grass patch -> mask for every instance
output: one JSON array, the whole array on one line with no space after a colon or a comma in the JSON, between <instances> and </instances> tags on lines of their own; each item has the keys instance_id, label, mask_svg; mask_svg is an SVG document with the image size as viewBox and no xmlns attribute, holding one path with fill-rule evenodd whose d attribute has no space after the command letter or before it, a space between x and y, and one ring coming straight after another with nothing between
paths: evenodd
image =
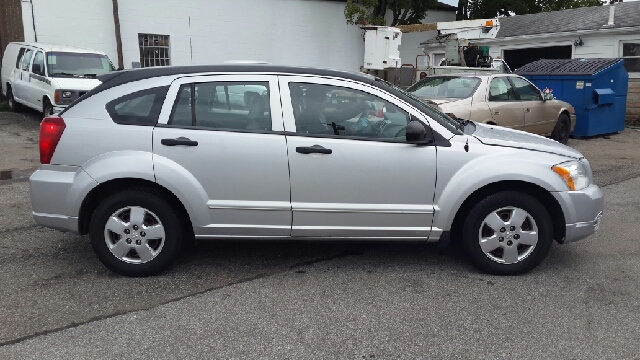
<instances>
[{"instance_id":1,"label":"grass patch","mask_svg":"<svg viewBox=\"0 0 640 360\"><path fill-rule=\"evenodd\" d=\"M8 103L5 101L0 101L0 111L9 111Z\"/></svg>"}]
</instances>

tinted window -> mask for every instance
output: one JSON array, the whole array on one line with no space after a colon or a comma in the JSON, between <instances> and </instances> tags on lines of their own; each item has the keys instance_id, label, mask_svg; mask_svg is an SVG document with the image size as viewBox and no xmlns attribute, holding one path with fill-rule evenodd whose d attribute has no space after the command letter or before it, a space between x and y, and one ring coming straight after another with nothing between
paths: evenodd
<instances>
[{"instance_id":1,"label":"tinted window","mask_svg":"<svg viewBox=\"0 0 640 360\"><path fill-rule=\"evenodd\" d=\"M113 121L120 124L143 125L156 125L159 114L165 99L168 87L157 87L133 93L119 98L112 101L107 104L106 108Z\"/></svg>"},{"instance_id":2,"label":"tinted window","mask_svg":"<svg viewBox=\"0 0 640 360\"><path fill-rule=\"evenodd\" d=\"M24 48L20 48L19 51L16 61L16 68L20 69L18 68L22 67L20 65L22 60L22 56L23 56L26 49Z\"/></svg>"},{"instance_id":3,"label":"tinted window","mask_svg":"<svg viewBox=\"0 0 640 360\"><path fill-rule=\"evenodd\" d=\"M296 132L302 134L351 136L380 139L402 141L406 141L405 129L409 119L408 114L393 104L370 94L357 90L336 86L302 83L290 83L289 85L296 126Z\"/></svg>"},{"instance_id":4,"label":"tinted window","mask_svg":"<svg viewBox=\"0 0 640 360\"><path fill-rule=\"evenodd\" d=\"M23 57L22 58L21 65L21 69L27 71L28 71L30 62L33 54L33 51L31 50L26 50Z\"/></svg>"},{"instance_id":5,"label":"tinted window","mask_svg":"<svg viewBox=\"0 0 640 360\"><path fill-rule=\"evenodd\" d=\"M416 96L428 98L466 98L472 95L480 82L480 78L466 77L428 77L421 80L406 90Z\"/></svg>"},{"instance_id":6,"label":"tinted window","mask_svg":"<svg viewBox=\"0 0 640 360\"><path fill-rule=\"evenodd\" d=\"M270 96L268 82L211 82L207 83L186 84L181 87L168 124L180 126L193 126L220 129L268 131L272 130L272 123L269 102Z\"/></svg>"},{"instance_id":7,"label":"tinted window","mask_svg":"<svg viewBox=\"0 0 640 360\"><path fill-rule=\"evenodd\" d=\"M42 52L38 51L35 56L33 61L32 68L32 72L37 73L44 73L44 56ZM38 72L33 70L34 65L40 65L40 71Z\"/></svg>"},{"instance_id":8,"label":"tinted window","mask_svg":"<svg viewBox=\"0 0 640 360\"><path fill-rule=\"evenodd\" d=\"M622 46L623 50L624 64L625 67L628 72L640 72L640 43L623 43Z\"/></svg>"},{"instance_id":9,"label":"tinted window","mask_svg":"<svg viewBox=\"0 0 640 360\"><path fill-rule=\"evenodd\" d=\"M532 84L527 81L517 77L510 77L510 78L514 85L519 96L521 101L535 101L537 100L542 101L542 96L539 90Z\"/></svg>"},{"instance_id":10,"label":"tinted window","mask_svg":"<svg viewBox=\"0 0 640 360\"><path fill-rule=\"evenodd\" d=\"M514 92L510 83L506 77L498 77L491 80L490 86L489 97L489 101L511 101L516 99Z\"/></svg>"}]
</instances>

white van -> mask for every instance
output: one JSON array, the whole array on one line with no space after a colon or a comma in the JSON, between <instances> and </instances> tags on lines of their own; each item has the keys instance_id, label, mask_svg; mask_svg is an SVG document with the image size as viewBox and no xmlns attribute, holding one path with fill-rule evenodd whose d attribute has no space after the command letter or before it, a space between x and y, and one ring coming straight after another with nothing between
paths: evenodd
<instances>
[{"instance_id":1,"label":"white van","mask_svg":"<svg viewBox=\"0 0 640 360\"><path fill-rule=\"evenodd\" d=\"M53 45L38 43L21 43L15 42L8 44L3 58L1 72L2 92L7 98L9 106L12 111L20 111L23 105L42 112L45 116L59 112L88 91L101 83L95 77L115 70L114 66L106 55L102 52L65 46Z\"/></svg>"}]
</instances>

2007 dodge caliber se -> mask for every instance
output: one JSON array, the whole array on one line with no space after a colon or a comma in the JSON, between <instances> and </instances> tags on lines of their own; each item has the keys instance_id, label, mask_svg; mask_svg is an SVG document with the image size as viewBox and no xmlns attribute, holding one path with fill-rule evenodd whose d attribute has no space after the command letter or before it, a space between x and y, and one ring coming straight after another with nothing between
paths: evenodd
<instances>
[{"instance_id":1,"label":"2007 dodge caliber se","mask_svg":"<svg viewBox=\"0 0 640 360\"><path fill-rule=\"evenodd\" d=\"M368 75L320 69L238 64L232 65L140 69L102 75L102 83L58 115L42 120L40 142L41 167L30 178L33 217L39 225L89 236L98 258L111 270L127 276L153 275L168 267L189 239L295 239L460 241L471 262L482 271L503 275L521 274L536 267L548 253L554 240L566 244L589 236L599 228L603 207L603 192L593 184L590 164L579 152L552 140L518 131L452 119L390 84Z\"/></svg>"}]
</instances>

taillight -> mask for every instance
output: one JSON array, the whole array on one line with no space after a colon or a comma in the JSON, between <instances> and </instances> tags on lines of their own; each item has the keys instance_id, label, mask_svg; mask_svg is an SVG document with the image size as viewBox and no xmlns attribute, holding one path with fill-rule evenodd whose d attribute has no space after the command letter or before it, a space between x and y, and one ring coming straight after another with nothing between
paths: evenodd
<instances>
[{"instance_id":1,"label":"taillight","mask_svg":"<svg viewBox=\"0 0 640 360\"><path fill-rule=\"evenodd\" d=\"M40 126L40 158L41 164L50 164L51 159L56 149L58 143L66 126L62 117L54 115L55 116L50 116L43 119Z\"/></svg>"}]
</instances>

